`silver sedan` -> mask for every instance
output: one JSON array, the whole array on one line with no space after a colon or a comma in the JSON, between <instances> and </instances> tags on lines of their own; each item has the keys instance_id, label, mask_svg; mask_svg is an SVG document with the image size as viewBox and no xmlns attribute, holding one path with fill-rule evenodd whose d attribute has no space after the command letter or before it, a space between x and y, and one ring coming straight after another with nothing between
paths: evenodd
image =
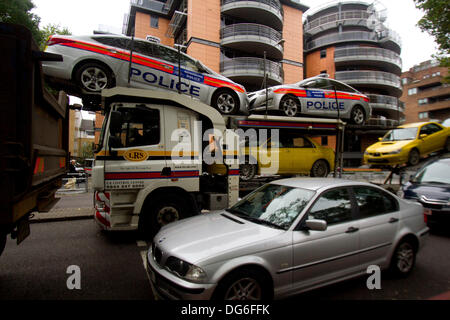
<instances>
[{"instance_id":1,"label":"silver sedan","mask_svg":"<svg viewBox=\"0 0 450 320\"><path fill-rule=\"evenodd\" d=\"M338 116L342 119L348 119L354 124L362 126L371 115L371 109L369 103L369 98L346 84L323 75L306 79L294 84L286 84L272 87L267 89L267 95L265 89L258 91L249 94L249 112L259 112L267 110L272 111L277 111L286 116L309 115L313 116L337 118Z\"/></svg>"},{"instance_id":2,"label":"silver sedan","mask_svg":"<svg viewBox=\"0 0 450 320\"><path fill-rule=\"evenodd\" d=\"M413 269L417 253L429 231L424 222L423 207L419 204L405 201L375 185L336 179L295 178L276 181L259 188L227 210L197 216L167 225L156 235L147 256L147 268L154 293L161 298L179 299L257 300L262 299L282 298L350 278L365 275L369 266L376 265L383 269L390 269L398 275L408 275Z\"/></svg>"}]
</instances>

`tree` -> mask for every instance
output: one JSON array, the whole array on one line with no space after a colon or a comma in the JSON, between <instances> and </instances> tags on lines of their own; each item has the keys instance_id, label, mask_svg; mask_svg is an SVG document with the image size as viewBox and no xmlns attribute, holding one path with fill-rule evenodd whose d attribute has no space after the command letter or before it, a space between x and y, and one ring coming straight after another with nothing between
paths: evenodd
<instances>
[{"instance_id":1,"label":"tree","mask_svg":"<svg viewBox=\"0 0 450 320\"><path fill-rule=\"evenodd\" d=\"M45 26L40 30L41 34L41 37L40 48L42 52L45 49L46 43L49 36L57 34L62 35L71 35L71 33L67 27L60 28L62 27L58 24L49 24Z\"/></svg>"},{"instance_id":2,"label":"tree","mask_svg":"<svg viewBox=\"0 0 450 320\"><path fill-rule=\"evenodd\" d=\"M439 52L437 57L442 66L450 68L450 2L447 0L414 0L416 7L424 11L425 15L419 20L418 25L421 30L428 33L434 37L439 49ZM450 82L450 76L446 76L446 82Z\"/></svg>"},{"instance_id":3,"label":"tree","mask_svg":"<svg viewBox=\"0 0 450 320\"><path fill-rule=\"evenodd\" d=\"M8 23L12 23L22 25L26 27L31 30L34 39L38 44L41 43L41 39L42 35L39 29L40 18L36 15L30 12L35 6L31 0L2 0L0 3L0 22Z\"/></svg>"}]
</instances>

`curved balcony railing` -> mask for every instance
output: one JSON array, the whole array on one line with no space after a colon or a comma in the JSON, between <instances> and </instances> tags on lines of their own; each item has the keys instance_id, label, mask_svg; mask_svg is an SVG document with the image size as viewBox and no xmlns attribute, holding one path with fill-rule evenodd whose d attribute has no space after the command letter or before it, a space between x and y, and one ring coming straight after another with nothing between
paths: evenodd
<instances>
[{"instance_id":1,"label":"curved balcony railing","mask_svg":"<svg viewBox=\"0 0 450 320\"><path fill-rule=\"evenodd\" d=\"M284 13L283 8L279 0L221 0L221 13L230 13L239 17L245 18L255 9L257 9L268 13L268 15L261 14L263 15L251 16L256 22L260 22L266 24L268 24L263 22L271 22L277 29L281 30L283 23L283 19ZM271 19L271 15L275 20Z\"/></svg>"},{"instance_id":2,"label":"curved balcony railing","mask_svg":"<svg viewBox=\"0 0 450 320\"><path fill-rule=\"evenodd\" d=\"M372 110L376 112L377 110L388 111L393 115L396 115L397 112L401 114L404 114L405 108L404 103L401 102L398 98L390 96L374 94L365 94L369 97L370 101L369 102L372 108Z\"/></svg>"},{"instance_id":3,"label":"curved balcony railing","mask_svg":"<svg viewBox=\"0 0 450 320\"><path fill-rule=\"evenodd\" d=\"M378 71L339 71L335 73L335 79L346 83L350 85L370 85L382 87L386 87L389 91L389 88L395 96L400 96L402 92L401 82L400 77L394 74L386 72Z\"/></svg>"},{"instance_id":4,"label":"curved balcony railing","mask_svg":"<svg viewBox=\"0 0 450 320\"><path fill-rule=\"evenodd\" d=\"M283 47L281 43L282 38L282 34L274 29L264 25L242 23L240 24L235 24L224 27L220 30L221 41L221 45L226 46L228 45L243 51L254 51L260 49L260 51L267 51L268 56L277 59L282 59L283 51ZM249 46L248 42L253 43L260 43L260 48L256 45Z\"/></svg>"},{"instance_id":5,"label":"curved balcony railing","mask_svg":"<svg viewBox=\"0 0 450 320\"><path fill-rule=\"evenodd\" d=\"M361 25L362 22L366 27L367 24L366 20L370 17L370 13L366 10L355 10L351 11L344 11L340 13L335 13L324 16L322 16L311 21L307 21L304 25L304 33L314 34L320 31L322 31L335 26L339 23L347 22L347 24L354 24Z\"/></svg>"},{"instance_id":6,"label":"curved balcony railing","mask_svg":"<svg viewBox=\"0 0 450 320\"><path fill-rule=\"evenodd\" d=\"M344 48L340 48L336 49L334 55L335 63L350 61L368 60L381 61L396 65L401 73L402 65L402 60L400 55L391 50L379 48L361 47L348 47Z\"/></svg>"},{"instance_id":7,"label":"curved balcony railing","mask_svg":"<svg viewBox=\"0 0 450 320\"><path fill-rule=\"evenodd\" d=\"M281 63L276 62L268 60L264 61L264 59L251 57L238 57L240 58L235 58L223 60L220 65L220 70L221 74L231 79L236 78L248 78L246 77L261 78L261 80L264 76L264 63L266 68L266 73L271 85L275 84L279 84L283 83L284 77L284 73L283 68Z\"/></svg>"},{"instance_id":8,"label":"curved balcony railing","mask_svg":"<svg viewBox=\"0 0 450 320\"><path fill-rule=\"evenodd\" d=\"M387 29L378 33L366 31L348 31L340 33L336 33L329 35L323 36L313 40L307 41L305 48L306 51L308 51L321 47L338 43L349 42L358 42L356 41L369 42L382 43L388 41L393 42L396 46L395 50L398 54L400 52L401 44L400 37L396 33L392 31Z\"/></svg>"}]
</instances>

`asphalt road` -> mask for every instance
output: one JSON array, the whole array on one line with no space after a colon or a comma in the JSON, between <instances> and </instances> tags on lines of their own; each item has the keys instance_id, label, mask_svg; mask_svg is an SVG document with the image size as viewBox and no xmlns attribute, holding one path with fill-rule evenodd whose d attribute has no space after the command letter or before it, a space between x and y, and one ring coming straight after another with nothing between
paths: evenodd
<instances>
[{"instance_id":1,"label":"asphalt road","mask_svg":"<svg viewBox=\"0 0 450 320\"><path fill-rule=\"evenodd\" d=\"M110 234L100 231L92 220L84 220L31 224L31 235L19 246L9 239L4 253L0 258L0 300L18 299L49 300L113 300L117 299L128 300L145 300L152 299L151 289L143 264L142 255L149 245L139 240L134 232ZM367 277L363 277L309 292L288 299L288 301L310 300L360 299L364 300L381 299L427 299L450 290L450 231L431 234L425 247L418 255L416 267L412 274L406 279L396 279L383 274L381 282L381 290L368 290L366 286ZM65 273L70 265L79 266L81 275L81 290L68 290L66 281L72 274Z\"/></svg>"}]
</instances>

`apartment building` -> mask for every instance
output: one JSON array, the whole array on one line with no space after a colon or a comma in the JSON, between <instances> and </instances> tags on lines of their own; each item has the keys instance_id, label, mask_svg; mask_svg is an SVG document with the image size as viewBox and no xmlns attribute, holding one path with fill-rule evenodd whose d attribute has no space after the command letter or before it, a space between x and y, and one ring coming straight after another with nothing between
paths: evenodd
<instances>
[{"instance_id":1,"label":"apartment building","mask_svg":"<svg viewBox=\"0 0 450 320\"><path fill-rule=\"evenodd\" d=\"M343 1L330 3L314 8L306 12L304 21L305 71L305 77L309 77L324 73L335 79L346 83L369 96L372 113L369 121L363 126L347 125L344 150L344 158L347 165L358 165L362 157L362 153L366 147L374 142L389 129L396 126L404 121L404 107L399 98L402 94L402 89L400 77L402 71L401 48L401 41L397 33L386 26L387 11L375 2L355 1Z\"/></svg>"},{"instance_id":2,"label":"apartment building","mask_svg":"<svg viewBox=\"0 0 450 320\"><path fill-rule=\"evenodd\" d=\"M422 121L439 120L444 120L450 117L450 84L444 83L444 79L448 74L448 68L439 66L439 62L430 60L421 63L413 67L408 71L403 73L401 77L403 88L403 94L400 99L405 103L405 117L407 123Z\"/></svg>"},{"instance_id":3,"label":"apartment building","mask_svg":"<svg viewBox=\"0 0 450 320\"><path fill-rule=\"evenodd\" d=\"M299 81L303 79L303 31L302 21L303 13L309 8L298 1L284 0L171 0L165 1L143 0L131 0L129 13L125 17L123 29L124 34L157 41L169 46L182 45L183 51L200 60L211 69L245 86L247 91L260 90L263 86L264 74L266 73L268 86Z\"/></svg>"}]
</instances>

